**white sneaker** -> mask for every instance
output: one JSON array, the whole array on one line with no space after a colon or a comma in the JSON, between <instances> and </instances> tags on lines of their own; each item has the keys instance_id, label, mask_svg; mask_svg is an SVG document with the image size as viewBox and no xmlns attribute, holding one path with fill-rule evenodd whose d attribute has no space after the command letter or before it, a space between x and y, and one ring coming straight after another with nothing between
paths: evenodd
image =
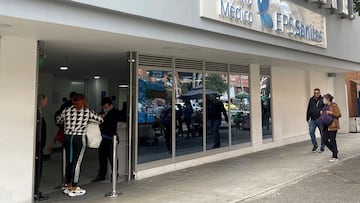
<instances>
[{"instance_id":1,"label":"white sneaker","mask_svg":"<svg viewBox=\"0 0 360 203\"><path fill-rule=\"evenodd\" d=\"M72 189L71 188L67 188L67 186L63 191L64 194L69 194L70 193Z\"/></svg>"},{"instance_id":2,"label":"white sneaker","mask_svg":"<svg viewBox=\"0 0 360 203\"><path fill-rule=\"evenodd\" d=\"M85 194L86 192L86 190L79 188L81 187L76 187L76 189L74 190L69 191L68 196L70 197L81 196Z\"/></svg>"},{"instance_id":3,"label":"white sneaker","mask_svg":"<svg viewBox=\"0 0 360 203\"><path fill-rule=\"evenodd\" d=\"M338 160L338 158L332 158L328 161L331 162L337 162Z\"/></svg>"}]
</instances>

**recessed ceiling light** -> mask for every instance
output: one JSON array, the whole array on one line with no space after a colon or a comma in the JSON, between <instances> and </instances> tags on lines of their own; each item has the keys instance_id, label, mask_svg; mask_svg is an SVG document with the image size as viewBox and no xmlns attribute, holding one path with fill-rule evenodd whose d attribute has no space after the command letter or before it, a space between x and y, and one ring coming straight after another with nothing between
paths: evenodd
<instances>
[{"instance_id":1,"label":"recessed ceiling light","mask_svg":"<svg viewBox=\"0 0 360 203\"><path fill-rule=\"evenodd\" d=\"M63 71L66 71L70 68L67 66L62 66L58 68Z\"/></svg>"},{"instance_id":2,"label":"recessed ceiling light","mask_svg":"<svg viewBox=\"0 0 360 203\"><path fill-rule=\"evenodd\" d=\"M99 79L102 78L98 75L95 75L94 78L95 79Z\"/></svg>"},{"instance_id":3,"label":"recessed ceiling light","mask_svg":"<svg viewBox=\"0 0 360 203\"><path fill-rule=\"evenodd\" d=\"M122 84L118 86L120 87L118 88L128 88L129 86L130 85Z\"/></svg>"}]
</instances>

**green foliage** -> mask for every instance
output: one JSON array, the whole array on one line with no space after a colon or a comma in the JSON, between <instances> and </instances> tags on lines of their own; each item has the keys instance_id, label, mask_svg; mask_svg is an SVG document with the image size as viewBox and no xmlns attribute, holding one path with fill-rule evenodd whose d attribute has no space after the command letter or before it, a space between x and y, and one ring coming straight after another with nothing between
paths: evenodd
<instances>
[{"instance_id":1,"label":"green foliage","mask_svg":"<svg viewBox=\"0 0 360 203\"><path fill-rule=\"evenodd\" d=\"M207 89L215 91L219 93L223 93L227 91L227 84L219 74L209 74L206 78L206 89Z\"/></svg>"},{"instance_id":2,"label":"green foliage","mask_svg":"<svg viewBox=\"0 0 360 203\"><path fill-rule=\"evenodd\" d=\"M353 2L354 6L354 11L358 13L359 17L360 15L360 0L353 0L354 4Z\"/></svg>"}]
</instances>

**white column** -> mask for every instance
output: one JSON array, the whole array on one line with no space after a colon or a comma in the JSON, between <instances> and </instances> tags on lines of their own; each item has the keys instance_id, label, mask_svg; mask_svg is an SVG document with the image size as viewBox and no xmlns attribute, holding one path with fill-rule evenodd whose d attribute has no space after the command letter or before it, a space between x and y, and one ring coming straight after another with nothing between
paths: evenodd
<instances>
[{"instance_id":1,"label":"white column","mask_svg":"<svg viewBox=\"0 0 360 203\"><path fill-rule=\"evenodd\" d=\"M254 147L256 147L260 145L262 145L263 141L262 134L262 117L261 108L260 87L260 65L256 64L250 64L249 76L251 77L249 78L250 84L250 104L251 126L251 142Z\"/></svg>"},{"instance_id":2,"label":"white column","mask_svg":"<svg viewBox=\"0 0 360 203\"><path fill-rule=\"evenodd\" d=\"M8 37L2 37L0 40L0 93L1 97L0 102L0 133L1 137L0 142L1 166L0 180L2 184L0 187L0 196L2 202L31 202L33 198L34 150L36 115L36 99L37 67L37 40L32 40Z\"/></svg>"},{"instance_id":3,"label":"white column","mask_svg":"<svg viewBox=\"0 0 360 203\"><path fill-rule=\"evenodd\" d=\"M344 74L337 73L337 75L338 76L334 77L334 95L335 101L338 105L341 111L342 115L342 117L340 119L340 124L341 130L340 128L339 132L344 133L348 133L349 131L349 116L347 91L346 82L344 76Z\"/></svg>"},{"instance_id":4,"label":"white column","mask_svg":"<svg viewBox=\"0 0 360 203\"><path fill-rule=\"evenodd\" d=\"M282 106L283 102L280 102L286 98L291 101L289 95L286 95L282 93L283 88L284 90L284 84L285 86L289 83L285 83L282 78L282 76L286 78L290 76L281 74L281 68L272 66L274 67L271 67L271 91L272 101L271 99L272 120L273 138L274 142L280 142L283 137L284 137L283 132L283 119L288 119L283 117L283 110L284 106ZM305 111L304 114L304 121L305 123Z\"/></svg>"}]
</instances>

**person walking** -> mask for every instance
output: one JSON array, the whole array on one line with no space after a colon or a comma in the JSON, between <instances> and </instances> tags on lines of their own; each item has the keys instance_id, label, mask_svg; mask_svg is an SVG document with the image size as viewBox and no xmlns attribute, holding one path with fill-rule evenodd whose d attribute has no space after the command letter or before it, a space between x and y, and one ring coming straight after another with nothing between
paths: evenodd
<instances>
[{"instance_id":1,"label":"person walking","mask_svg":"<svg viewBox=\"0 0 360 203\"><path fill-rule=\"evenodd\" d=\"M221 124L222 118L221 112L222 113L223 113L226 122L228 122L228 118L227 113L222 102L217 99L216 99L215 95L210 95L208 96L207 109L207 115L208 119L211 129L211 134L214 138L214 143L213 148L220 148L221 143L219 129Z\"/></svg>"},{"instance_id":2,"label":"person walking","mask_svg":"<svg viewBox=\"0 0 360 203\"><path fill-rule=\"evenodd\" d=\"M191 124L192 124L193 110L192 106L190 101L186 101L185 104L185 108L184 106L183 113L184 119L183 119L186 125L187 129L187 134L186 138L189 138L190 137L190 133L193 133L193 130Z\"/></svg>"},{"instance_id":3,"label":"person walking","mask_svg":"<svg viewBox=\"0 0 360 203\"><path fill-rule=\"evenodd\" d=\"M103 110L100 114L104 121L100 126L102 138L98 151L99 161L100 166L97 177L91 182L97 182L105 180L107 172L108 160L110 161L110 165L113 166L113 136L117 134L117 126L118 122L123 122L124 118L121 111L115 108L110 97L106 97L101 101L101 105ZM118 160L116 164L118 165Z\"/></svg>"},{"instance_id":4,"label":"person walking","mask_svg":"<svg viewBox=\"0 0 360 203\"><path fill-rule=\"evenodd\" d=\"M160 120L162 127L164 131L164 135L166 144L167 153L171 154L172 152L172 108L170 107L166 107L161 113Z\"/></svg>"},{"instance_id":5,"label":"person walking","mask_svg":"<svg viewBox=\"0 0 360 203\"><path fill-rule=\"evenodd\" d=\"M329 125L324 123L323 136L323 142L329 149L332 153L332 158L328 161L333 162L338 161L338 153L339 153L336 140L337 132L340 128L339 121L340 116L341 118L341 113L339 108L337 104L333 102L334 97L330 94L326 94L325 96L324 94L324 103L327 105L322 109L321 114L325 114L331 116L332 120Z\"/></svg>"},{"instance_id":6,"label":"person walking","mask_svg":"<svg viewBox=\"0 0 360 203\"><path fill-rule=\"evenodd\" d=\"M66 153L66 188L63 192L71 197L80 196L85 194L86 190L80 188L78 184L79 183L80 171L81 164L83 159L86 147L86 131L88 123L90 122L102 123L103 119L92 111L87 107L86 99L85 95L81 94L76 94L73 99L73 105L63 110L61 114L57 118L57 124L64 124L65 140L64 145Z\"/></svg>"},{"instance_id":7,"label":"person walking","mask_svg":"<svg viewBox=\"0 0 360 203\"><path fill-rule=\"evenodd\" d=\"M321 95L320 89L316 88L315 90L314 88L314 93L313 97L311 97L308 104L307 113L306 119L309 125L309 129L311 140L313 146L312 151L313 153L317 152L318 148L318 144L317 142L315 133L317 128L319 129L321 137L321 143L319 153L320 153L324 152L325 148L325 146L323 142L323 127L320 121L319 122L320 112L325 105L323 101L323 97Z\"/></svg>"},{"instance_id":8,"label":"person walking","mask_svg":"<svg viewBox=\"0 0 360 203\"><path fill-rule=\"evenodd\" d=\"M39 95L38 99L39 103L39 106L37 110L37 117L36 134L36 138L35 165L35 176L34 197L34 201L44 201L50 199L46 196L43 196L41 192L40 191L40 182L42 173L43 163L43 151L46 144L46 122L43 116L43 111L42 113L43 108L47 106L48 104L48 97L45 95Z\"/></svg>"}]
</instances>

